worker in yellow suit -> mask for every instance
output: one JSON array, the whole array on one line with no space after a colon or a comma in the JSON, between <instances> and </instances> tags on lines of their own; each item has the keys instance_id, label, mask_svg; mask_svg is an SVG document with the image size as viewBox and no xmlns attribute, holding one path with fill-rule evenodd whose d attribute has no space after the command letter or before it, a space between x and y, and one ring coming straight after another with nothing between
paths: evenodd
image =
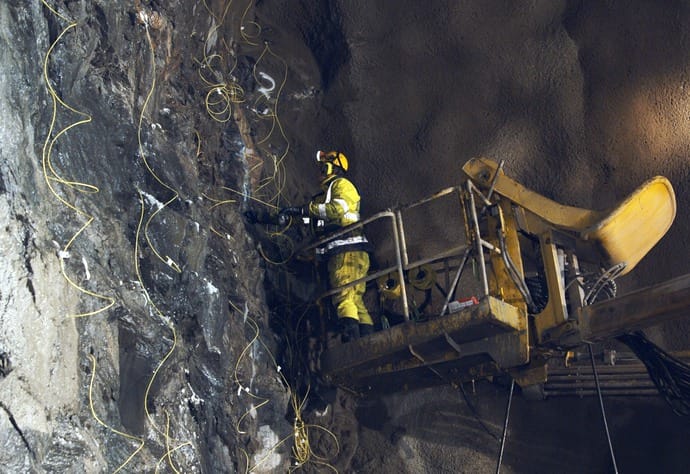
<instances>
[{"instance_id":1,"label":"worker in yellow suit","mask_svg":"<svg viewBox=\"0 0 690 474\"><path fill-rule=\"evenodd\" d=\"M321 172L321 192L305 208L293 207L280 210L282 215L302 216L316 219L324 232L330 232L360 221L360 195L352 182L344 177L349 167L348 161L343 153L335 151L326 152L318 151L316 156ZM330 288L336 288L366 276L370 265L368 250L370 245L360 228L331 240L316 250L318 256L327 259ZM366 284L360 283L333 295L332 300L343 328L344 340L350 340L373 333L373 321L363 301Z\"/></svg>"}]
</instances>

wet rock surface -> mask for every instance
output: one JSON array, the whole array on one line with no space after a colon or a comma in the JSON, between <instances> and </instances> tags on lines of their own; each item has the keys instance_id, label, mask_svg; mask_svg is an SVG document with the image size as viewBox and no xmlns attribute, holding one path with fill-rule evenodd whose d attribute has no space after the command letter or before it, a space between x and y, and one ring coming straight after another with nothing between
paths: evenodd
<instances>
[{"instance_id":1,"label":"wet rock surface","mask_svg":"<svg viewBox=\"0 0 690 474\"><path fill-rule=\"evenodd\" d=\"M342 149L352 161L352 175L364 197L364 216L429 194L459 181L461 165L473 155L504 159L510 176L562 203L601 209L613 206L649 176L662 173L675 185L679 215L667 236L620 286L626 290L688 273L688 192L690 129L686 111L690 14L683 2L617 4L574 1L513 2L217 1L37 1L0 4L0 247L3 255L0 285L0 464L5 472L288 472L294 438L294 398L307 393L307 371L292 359L294 330L302 323L314 276L306 267L281 265L296 243L297 234L269 235L243 221L248 207L267 213L287 204L301 205L316 189L315 148ZM312 472L400 472L494 472L507 392L500 384L478 383L466 398L450 386L362 401L342 392L313 392L302 414L316 456L303 469ZM532 401L518 397L515 401L502 472L609 472L610 460L595 399ZM658 400L611 400L606 406L621 472L682 472L689 458L679 440L687 439L687 427ZM687 349L687 321L655 328L650 334L668 349ZM443 247L450 231L433 215L418 223L428 247ZM297 308L283 306L297 298Z\"/></svg>"}]
</instances>

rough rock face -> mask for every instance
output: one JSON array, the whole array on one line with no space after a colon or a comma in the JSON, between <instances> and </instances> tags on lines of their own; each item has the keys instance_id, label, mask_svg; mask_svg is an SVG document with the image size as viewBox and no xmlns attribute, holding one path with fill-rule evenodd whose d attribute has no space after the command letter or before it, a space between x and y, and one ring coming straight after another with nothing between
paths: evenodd
<instances>
[{"instance_id":1,"label":"rough rock face","mask_svg":"<svg viewBox=\"0 0 690 474\"><path fill-rule=\"evenodd\" d=\"M662 281L688 272L688 189L690 142L687 103L690 12L684 2L623 3L545 0L534 2L380 1L34 0L0 3L0 242L3 256L0 279L0 462L2 472L286 472L292 462L294 407L307 390L290 361L289 337L300 311L284 308L285 301L309 299L310 279L281 264L293 245L285 235L268 235L245 225L241 213L250 207L264 211L304 202L315 189L314 149L340 149L352 159L352 175L364 197L364 215L412 201L459 181L461 165L473 155L504 159L510 176L562 203L602 209L612 206L652 174L666 175L676 187L679 214L668 235L621 285L624 289ZM450 387L360 401L339 392L327 411L304 410L317 458L305 466L307 471L374 472L494 472L506 398L505 386L480 383L466 398ZM589 399L533 401L516 398L502 472L609 472L610 461L596 401ZM687 427L658 400L608 401L609 422L621 472L679 472L688 464ZM667 349L687 349L687 321L650 331ZM442 220L426 215L424 247L443 247L448 233Z\"/></svg>"},{"instance_id":2,"label":"rough rock face","mask_svg":"<svg viewBox=\"0 0 690 474\"><path fill-rule=\"evenodd\" d=\"M220 24L221 3L167 2L163 5L137 2L35 2L0 4L2 49L1 128L2 157L0 210L5 224L0 240L3 252L0 413L3 472L89 472L130 471L235 472L254 467L258 473L287 469L289 444L277 444L292 432L286 419L289 392L281 379L263 291L263 272L254 243L244 229L240 205L249 180L247 144L237 126L243 120L218 115L218 100L205 107L210 80L220 90L223 81L246 89L244 101L272 95L254 92L250 65L232 43L239 40L237 11ZM210 57L221 52L227 57L212 66L230 67L229 55L237 52L236 78L231 79L228 70L210 72Z\"/></svg>"}]
</instances>

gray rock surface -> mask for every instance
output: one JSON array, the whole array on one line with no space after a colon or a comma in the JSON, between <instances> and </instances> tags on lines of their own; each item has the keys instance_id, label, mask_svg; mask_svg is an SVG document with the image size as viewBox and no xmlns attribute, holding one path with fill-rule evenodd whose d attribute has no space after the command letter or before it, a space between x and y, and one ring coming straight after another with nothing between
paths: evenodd
<instances>
[{"instance_id":1,"label":"gray rock surface","mask_svg":"<svg viewBox=\"0 0 690 474\"><path fill-rule=\"evenodd\" d=\"M239 206L213 206L238 197L221 188L242 189L244 161L240 132L212 119L204 107L205 85L199 78L199 61L219 47L224 34L203 3L168 2L164 7L135 3L87 2L34 2L22 4L0 3L2 50L1 112L3 233L2 307L0 349L10 365L0 382L2 472L90 472L129 471L235 472L254 467L258 473L287 469L289 445L275 445L292 431L284 417L289 399L274 358L275 341L268 327L268 310L262 288L263 272L252 239L246 234ZM204 41L214 31L217 39Z\"/></svg>"}]
</instances>

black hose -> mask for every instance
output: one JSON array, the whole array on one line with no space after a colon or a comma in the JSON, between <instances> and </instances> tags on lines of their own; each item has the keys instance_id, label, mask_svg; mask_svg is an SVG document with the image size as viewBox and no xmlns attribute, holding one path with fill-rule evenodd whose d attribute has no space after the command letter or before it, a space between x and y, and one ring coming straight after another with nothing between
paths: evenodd
<instances>
[{"instance_id":1,"label":"black hose","mask_svg":"<svg viewBox=\"0 0 690 474\"><path fill-rule=\"evenodd\" d=\"M627 345L644 364L651 379L662 396L670 406L675 414L681 416L690 416L690 366L675 358L653 343L640 331L619 336L617 339Z\"/></svg>"}]
</instances>

